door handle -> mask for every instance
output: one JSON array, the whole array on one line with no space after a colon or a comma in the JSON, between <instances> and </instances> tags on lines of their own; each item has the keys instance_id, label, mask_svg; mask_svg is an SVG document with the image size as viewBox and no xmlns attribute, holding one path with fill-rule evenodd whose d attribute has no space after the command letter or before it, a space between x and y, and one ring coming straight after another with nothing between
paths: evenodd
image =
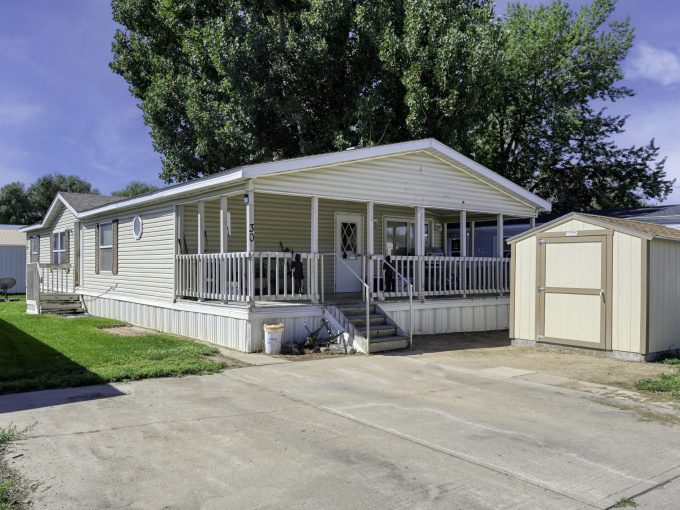
<instances>
[{"instance_id":1,"label":"door handle","mask_svg":"<svg viewBox=\"0 0 680 510\"><path fill-rule=\"evenodd\" d=\"M606 303L605 291L602 289L600 289L600 296L602 299L602 301Z\"/></svg>"}]
</instances>

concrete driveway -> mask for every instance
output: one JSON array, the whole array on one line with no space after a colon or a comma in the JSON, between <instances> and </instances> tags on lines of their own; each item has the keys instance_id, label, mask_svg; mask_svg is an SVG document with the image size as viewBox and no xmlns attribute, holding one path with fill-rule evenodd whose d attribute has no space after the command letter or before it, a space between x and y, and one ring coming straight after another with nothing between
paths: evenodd
<instances>
[{"instance_id":1,"label":"concrete driveway","mask_svg":"<svg viewBox=\"0 0 680 510\"><path fill-rule=\"evenodd\" d=\"M674 411L657 415L646 406L564 386L559 377L508 367L468 368L436 355L360 356L235 369L211 376L150 380L110 387L103 386L0 397L0 425L37 423L31 437L17 446L14 464L32 480L41 482L34 500L36 508L311 508L542 508L608 508L625 497L637 497L658 509L677 500L680 490L671 480L680 475L680 428Z\"/></svg>"}]
</instances>

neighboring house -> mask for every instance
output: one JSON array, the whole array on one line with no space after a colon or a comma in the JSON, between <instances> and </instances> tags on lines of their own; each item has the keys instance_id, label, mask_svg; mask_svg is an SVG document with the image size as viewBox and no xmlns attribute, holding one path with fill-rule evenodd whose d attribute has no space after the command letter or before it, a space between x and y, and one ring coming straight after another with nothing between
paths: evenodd
<instances>
[{"instance_id":1,"label":"neighboring house","mask_svg":"<svg viewBox=\"0 0 680 510\"><path fill-rule=\"evenodd\" d=\"M680 205L661 205L657 206L588 211L587 214L639 221L663 225L680 230ZM496 248L496 224L491 222L468 223L468 253L473 253L477 257L494 256ZM532 224L524 220L510 220L505 223L503 232L504 240L522 233L532 228ZM447 254L455 254L459 237L457 227L452 224L449 228L449 245ZM535 225L541 225L557 219L558 215L550 214L540 214L535 221ZM504 247L505 256L510 256L510 248L506 241Z\"/></svg>"},{"instance_id":2,"label":"neighboring house","mask_svg":"<svg viewBox=\"0 0 680 510\"><path fill-rule=\"evenodd\" d=\"M5 278L12 278L16 280L16 285L9 290L10 293L20 294L25 292L26 288L26 234L20 230L24 226L18 225L0 225L0 279Z\"/></svg>"},{"instance_id":3,"label":"neighboring house","mask_svg":"<svg viewBox=\"0 0 680 510\"><path fill-rule=\"evenodd\" d=\"M550 208L550 204L435 140L428 139L239 167L225 172L127 199L59 193L41 224L24 229L39 249L30 268L41 286L28 299L28 311L40 312L40 297L56 290L47 284L55 270L69 293L81 295L89 313L204 340L247 352L262 348L264 322L284 322L288 341L305 339L307 326L314 329L324 316L337 326L342 325L358 349L374 351L406 346L407 332L430 333L500 329L508 326L509 265L498 242L496 257L474 258L463 249L460 257L443 256L449 225L493 220L502 240L504 219L529 221ZM290 269L296 253L300 255L305 279L296 282ZM394 271L384 272L384 255L390 255ZM411 308L409 298L410 283L418 300ZM371 327L366 329L366 309Z\"/></svg>"}]
</instances>

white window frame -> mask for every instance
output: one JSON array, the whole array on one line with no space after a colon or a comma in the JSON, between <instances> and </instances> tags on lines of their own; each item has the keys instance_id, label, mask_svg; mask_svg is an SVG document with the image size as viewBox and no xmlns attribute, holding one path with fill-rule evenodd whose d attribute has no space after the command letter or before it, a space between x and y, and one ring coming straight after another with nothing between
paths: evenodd
<instances>
[{"instance_id":1,"label":"white window frame","mask_svg":"<svg viewBox=\"0 0 680 510\"><path fill-rule=\"evenodd\" d=\"M30 241L30 253L32 256L35 255L39 255L40 249L40 237L38 236L31 236Z\"/></svg>"},{"instance_id":2,"label":"white window frame","mask_svg":"<svg viewBox=\"0 0 680 510\"><path fill-rule=\"evenodd\" d=\"M98 242L99 246L99 253L97 253L99 264L99 272L101 273L112 274L113 264L113 221L108 221L110 222L100 223L98 231L99 238ZM111 241L111 245L103 245L102 240L103 226L111 225L111 233L112 237ZM107 269L103 268L102 259L102 249L107 249L111 251L111 268Z\"/></svg>"},{"instance_id":3,"label":"white window frame","mask_svg":"<svg viewBox=\"0 0 680 510\"><path fill-rule=\"evenodd\" d=\"M411 255L415 255L415 241L411 236L415 236L415 218L399 216L393 216L383 215L383 229L382 233L383 241L382 253L387 255L387 222L398 222L407 223L407 251L410 250L412 241L413 241L414 253ZM432 219L425 219L425 226L428 228L426 233L424 228L425 242L425 249L433 247L432 239L434 220Z\"/></svg>"},{"instance_id":4,"label":"white window frame","mask_svg":"<svg viewBox=\"0 0 680 510\"><path fill-rule=\"evenodd\" d=\"M68 264L68 261L55 262L55 254L64 254L67 250L65 245L66 237L66 231L62 230L63 231L54 231L52 234L52 244L51 263L61 265ZM60 246L58 249L57 245L57 239L61 239ZM64 255L61 255L57 258L62 259Z\"/></svg>"}]
</instances>

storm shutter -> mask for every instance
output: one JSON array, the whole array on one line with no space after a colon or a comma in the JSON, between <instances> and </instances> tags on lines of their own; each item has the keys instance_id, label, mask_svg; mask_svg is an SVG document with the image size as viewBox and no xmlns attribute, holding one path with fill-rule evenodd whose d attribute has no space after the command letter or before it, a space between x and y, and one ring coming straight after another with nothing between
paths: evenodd
<instances>
[{"instance_id":1,"label":"storm shutter","mask_svg":"<svg viewBox=\"0 0 680 510\"><path fill-rule=\"evenodd\" d=\"M49 263L54 263L54 235L52 232L49 236Z\"/></svg>"},{"instance_id":2,"label":"storm shutter","mask_svg":"<svg viewBox=\"0 0 680 510\"><path fill-rule=\"evenodd\" d=\"M63 240L64 246L62 247L64 250L63 258L62 263L65 264L70 264L70 232L69 230L65 230Z\"/></svg>"},{"instance_id":3,"label":"storm shutter","mask_svg":"<svg viewBox=\"0 0 680 510\"><path fill-rule=\"evenodd\" d=\"M75 220L73 229L74 257L74 269L73 274L74 286L80 285L80 222Z\"/></svg>"},{"instance_id":4,"label":"storm shutter","mask_svg":"<svg viewBox=\"0 0 680 510\"><path fill-rule=\"evenodd\" d=\"M94 273L99 275L99 260L100 256L99 249L100 239L99 241L100 233L100 227L98 223L95 226L95 246L94 269Z\"/></svg>"},{"instance_id":5,"label":"storm shutter","mask_svg":"<svg viewBox=\"0 0 680 510\"><path fill-rule=\"evenodd\" d=\"M117 276L118 272L118 220L113 220L112 223L112 274Z\"/></svg>"},{"instance_id":6,"label":"storm shutter","mask_svg":"<svg viewBox=\"0 0 680 510\"><path fill-rule=\"evenodd\" d=\"M40 262L40 258L41 238L38 234L38 236L36 236L37 242L36 240L37 246L37 250L35 256L35 262Z\"/></svg>"}]
</instances>

